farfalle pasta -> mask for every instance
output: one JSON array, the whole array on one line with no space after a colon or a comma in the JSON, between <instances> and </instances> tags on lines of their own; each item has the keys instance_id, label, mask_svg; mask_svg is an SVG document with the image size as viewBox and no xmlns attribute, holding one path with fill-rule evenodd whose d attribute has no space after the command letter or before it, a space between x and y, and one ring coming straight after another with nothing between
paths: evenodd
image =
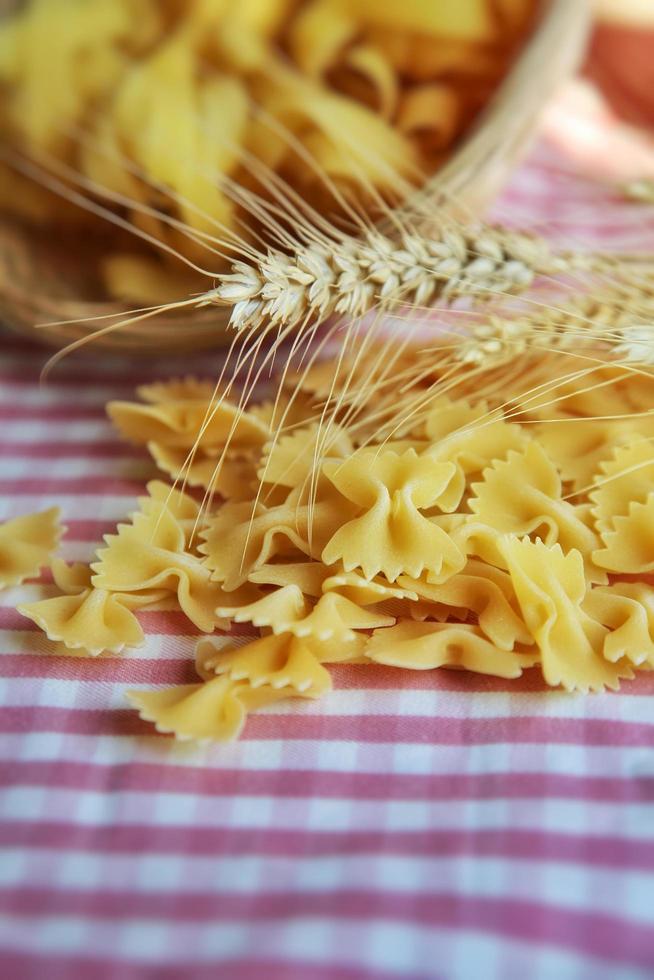
<instances>
[{"instance_id":1,"label":"farfalle pasta","mask_svg":"<svg viewBox=\"0 0 654 980\"><path fill-rule=\"evenodd\" d=\"M601 534L603 546L593 553L593 559L598 566L612 573L635 575L645 575L654 571L654 489L645 501L630 503L627 515L614 517L611 529Z\"/></svg>"},{"instance_id":2,"label":"farfalle pasta","mask_svg":"<svg viewBox=\"0 0 654 980\"><path fill-rule=\"evenodd\" d=\"M142 718L153 723L159 732L173 734L180 740L211 740L226 741L236 738L241 733L248 712L268 705L289 697L289 690L262 686L255 688L247 681L234 682L227 676L218 676L209 681L158 690L127 691L127 698L131 705L136 708ZM292 695L302 697L315 697L316 695L294 691Z\"/></svg>"},{"instance_id":3,"label":"farfalle pasta","mask_svg":"<svg viewBox=\"0 0 654 980\"><path fill-rule=\"evenodd\" d=\"M51 508L40 513L25 515L0 523L0 589L20 584L26 579L35 577L43 566L47 565L56 549L63 531L59 521L60 512L58 508Z\"/></svg>"},{"instance_id":4,"label":"farfalle pasta","mask_svg":"<svg viewBox=\"0 0 654 980\"><path fill-rule=\"evenodd\" d=\"M640 669L654 669L654 588L646 578L654 569L654 459L646 418L591 419L599 396L574 377L549 394L541 390L538 370L527 375L537 394L523 413L489 399L433 397L438 371L426 372L420 410L406 424L380 434L369 423L349 425L347 404L334 408L329 387L353 373L374 390L378 359L365 371L366 360L316 365L304 374L301 391L289 380L273 401L243 406L210 383L187 377L139 388L140 403L114 403L110 412L124 437L146 449L172 482L151 479L130 520L107 537L91 567L53 561L52 572L59 595L19 605L20 611L39 625L60 651L117 654L145 642L138 611L164 604L183 611L202 637L196 644L197 683L128 693L131 704L159 730L184 739L227 740L238 737L249 713L288 698L318 699L332 688L330 665L382 665L413 670L456 669L513 679L534 667L550 686L585 692L614 689ZM38 552L19 550L43 565L59 537L56 515L52 512L24 519ZM607 409L628 409L630 386L607 373ZM639 374L632 403L642 409L644 380Z\"/></svg>"},{"instance_id":5,"label":"farfalle pasta","mask_svg":"<svg viewBox=\"0 0 654 980\"><path fill-rule=\"evenodd\" d=\"M649 494L654 488L654 443L639 436L624 445L615 449L611 458L601 463L595 482L596 488L589 493L596 527L601 532L610 530L613 519L627 514L632 503L645 503Z\"/></svg>"},{"instance_id":6,"label":"farfalle pasta","mask_svg":"<svg viewBox=\"0 0 654 980\"><path fill-rule=\"evenodd\" d=\"M512 651L501 649L487 639L479 628L472 625L454 625L449 623L404 621L391 628L376 630L366 648L366 655L376 663L418 670L429 670L441 667L461 668L475 672L510 678L518 678L524 669L538 663L539 657L529 652Z\"/></svg>"},{"instance_id":7,"label":"farfalle pasta","mask_svg":"<svg viewBox=\"0 0 654 980\"><path fill-rule=\"evenodd\" d=\"M166 447L190 450L195 446L199 449L222 449L229 440L231 451L248 450L259 447L268 439L270 434L267 428L258 418L240 410L237 406L225 401L199 400L184 399L176 402L169 401L152 404L143 404L124 402L111 402L108 407L109 416L124 437L134 442L142 444L152 442Z\"/></svg>"},{"instance_id":8,"label":"farfalle pasta","mask_svg":"<svg viewBox=\"0 0 654 980\"><path fill-rule=\"evenodd\" d=\"M588 588L584 573L583 559L579 551L573 550L566 555L558 544L549 546L540 541L534 542L512 536L505 540L503 547L517 599L520 604L525 622L539 650L544 678L554 686L561 685L568 690L599 691L607 687L617 689L621 678L631 678L634 672L628 662L622 659L613 664L605 658L603 651L608 629L586 612L583 605Z\"/></svg>"},{"instance_id":9,"label":"farfalle pasta","mask_svg":"<svg viewBox=\"0 0 654 980\"><path fill-rule=\"evenodd\" d=\"M83 650L93 657L105 652L120 653L124 648L141 646L145 639L141 626L133 613L134 609L143 608L157 601L163 593L138 594L122 594L93 587L91 581L92 572L89 566L79 565L69 567L59 561L52 564L55 583L64 594L45 599L34 603L23 603L17 607L20 613L34 621L45 633L49 640L63 643L69 650Z\"/></svg>"},{"instance_id":10,"label":"farfalle pasta","mask_svg":"<svg viewBox=\"0 0 654 980\"><path fill-rule=\"evenodd\" d=\"M605 581L605 576L593 566L591 556L599 542L595 532L584 520L581 512L570 503L562 499L562 485L557 469L537 442L531 442L521 453L510 451L506 460L498 460L483 473L483 481L472 485L475 495L470 502L470 508L475 515L474 520L505 534L537 536L549 545L559 542L565 552L575 549L582 554L586 563L586 574L594 581Z\"/></svg>"},{"instance_id":11,"label":"farfalle pasta","mask_svg":"<svg viewBox=\"0 0 654 980\"><path fill-rule=\"evenodd\" d=\"M628 435L618 423L580 418L567 418L561 421L554 421L537 427L538 442L557 467L563 480L572 484L575 490L584 491L591 485L602 463L610 458L615 447L627 440Z\"/></svg>"},{"instance_id":12,"label":"farfalle pasta","mask_svg":"<svg viewBox=\"0 0 654 980\"><path fill-rule=\"evenodd\" d=\"M532 642L531 636L516 609L517 605L511 584L510 576L479 561L470 560L463 571L439 585L403 577L398 578L398 584L415 590L420 602L421 614L428 619L429 603L435 603L439 609L447 607L474 613L481 632L500 649L513 650L516 644L528 644Z\"/></svg>"},{"instance_id":13,"label":"farfalle pasta","mask_svg":"<svg viewBox=\"0 0 654 980\"><path fill-rule=\"evenodd\" d=\"M447 578L462 566L462 555L449 537L437 526L424 517L421 511L448 500L448 492L456 472L453 463L437 463L409 449L401 455L394 452L359 451L343 462L327 461L322 470L342 496L359 508L360 515L340 527L325 546L321 557L327 565L341 560L346 571L360 567L368 579L381 572L392 582L402 573L418 577L425 569L436 577Z\"/></svg>"},{"instance_id":14,"label":"farfalle pasta","mask_svg":"<svg viewBox=\"0 0 654 980\"><path fill-rule=\"evenodd\" d=\"M291 491L283 503L269 508L260 503L225 504L203 533L202 553L206 556L205 563L212 573L212 579L223 584L225 590L230 591L246 581L249 574L276 556L299 554L317 559L327 543L346 518L355 512L355 508L336 494L325 480L319 485L317 499L312 506L301 489Z\"/></svg>"},{"instance_id":15,"label":"farfalle pasta","mask_svg":"<svg viewBox=\"0 0 654 980\"><path fill-rule=\"evenodd\" d=\"M331 688L331 675L321 664L320 645L305 637L297 637L291 634L278 635L267 635L239 647L212 648L211 639L199 642L196 658L201 659L203 670L216 675L226 675L233 681L247 681L254 689L266 686L276 689L288 689L299 694L319 696Z\"/></svg>"},{"instance_id":16,"label":"farfalle pasta","mask_svg":"<svg viewBox=\"0 0 654 980\"><path fill-rule=\"evenodd\" d=\"M583 603L584 610L612 631L605 638L603 653L608 661L615 663L625 658L635 666L647 665L654 668L654 590L651 586L637 582L619 582L614 585L592 589L587 595Z\"/></svg>"},{"instance_id":17,"label":"farfalle pasta","mask_svg":"<svg viewBox=\"0 0 654 980\"><path fill-rule=\"evenodd\" d=\"M158 589L176 595L181 609L197 628L205 632L212 632L221 621L214 611L221 598L221 590L212 582L210 573L201 560L188 553L183 528L172 512L161 502L153 501L148 511L135 514L131 524L120 524L116 535L105 535L106 547L98 550L98 561L92 564L94 588L114 592L139 594Z\"/></svg>"}]
</instances>

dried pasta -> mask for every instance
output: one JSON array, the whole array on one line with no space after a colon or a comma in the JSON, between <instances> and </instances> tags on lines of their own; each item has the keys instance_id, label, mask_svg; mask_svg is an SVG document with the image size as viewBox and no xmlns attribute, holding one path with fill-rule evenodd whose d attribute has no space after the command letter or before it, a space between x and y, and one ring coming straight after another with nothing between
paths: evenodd
<instances>
[{"instance_id":1,"label":"dried pasta","mask_svg":"<svg viewBox=\"0 0 654 980\"><path fill-rule=\"evenodd\" d=\"M613 573L646 575L654 570L654 491L652 491L644 502L631 502L627 515L613 518L611 530L602 532L603 547L593 553L593 559L597 565Z\"/></svg>"},{"instance_id":2,"label":"dried pasta","mask_svg":"<svg viewBox=\"0 0 654 980\"><path fill-rule=\"evenodd\" d=\"M429 622L422 623L406 621L390 628L375 631L366 649L367 656L378 663L417 670L428 670L446 666L463 668L471 671L509 678L518 678L524 669L539 661L537 655L501 649L485 638L481 630L474 626Z\"/></svg>"},{"instance_id":3,"label":"dried pasta","mask_svg":"<svg viewBox=\"0 0 654 980\"><path fill-rule=\"evenodd\" d=\"M382 572L392 583L401 573L417 577L426 569L434 576L448 577L462 560L462 555L445 533L421 514L421 510L435 506L446 494L456 471L452 463L437 463L409 449L402 456L390 450L379 455L373 451L358 452L343 462L326 461L322 470L343 497L359 507L363 513L339 528L326 545L321 558L328 564L341 560L346 571L360 567L368 579Z\"/></svg>"},{"instance_id":4,"label":"dried pasta","mask_svg":"<svg viewBox=\"0 0 654 980\"><path fill-rule=\"evenodd\" d=\"M470 507L479 522L500 532L518 535L539 535L546 544L560 543L566 553L576 548L586 560L586 574L594 581L603 581L606 577L593 566L591 555L599 543L596 533L583 520L578 508L563 499L561 481L555 466L537 442L531 442L522 453L511 451L506 460L496 460L493 466L484 471L483 482L472 485L476 495L470 502Z\"/></svg>"},{"instance_id":5,"label":"dried pasta","mask_svg":"<svg viewBox=\"0 0 654 980\"><path fill-rule=\"evenodd\" d=\"M182 526L165 504L154 500L146 513L142 511L134 515L132 523L118 525L117 534L104 536L108 547L98 550L98 561L91 566L94 573L92 580L94 588L114 592L142 594L154 589L161 589L176 596L181 609L199 630L211 633L221 621L214 611L221 598L221 590L211 581L210 573L200 559L190 555L186 549L186 538Z\"/></svg>"},{"instance_id":6,"label":"dried pasta","mask_svg":"<svg viewBox=\"0 0 654 980\"><path fill-rule=\"evenodd\" d=\"M56 549L63 530L59 522L60 512L58 508L51 508L40 513L17 517L0 524L0 588L18 585L26 579L35 577L43 566L49 564L50 558Z\"/></svg>"},{"instance_id":7,"label":"dried pasta","mask_svg":"<svg viewBox=\"0 0 654 980\"><path fill-rule=\"evenodd\" d=\"M441 164L506 72L517 46L528 32L535 0L517 0L509 17L494 0L344 4L339 0L250 0L237 4L196 0L183 4L149 0L28 0L0 22L0 135L34 156L71 169L129 218L134 228L193 260L214 237L255 237L257 230L241 198L232 192L232 183L254 187L269 198L271 182L284 180L300 190L304 199L325 212L341 207L341 195L353 189L372 211L383 197L393 201ZM164 261L125 245L117 236L100 264L107 288L120 298L155 302L170 299L171 280ZM63 215L70 224L84 220L23 189L2 193L2 206L42 223Z\"/></svg>"},{"instance_id":8,"label":"dried pasta","mask_svg":"<svg viewBox=\"0 0 654 980\"><path fill-rule=\"evenodd\" d=\"M56 583L65 594L49 598L33 603L23 603L17 607L20 613L34 621L45 633L49 640L63 643L69 650L83 650L93 657L105 652L119 653L126 647L137 647L142 645L145 638L141 627L132 610L146 606L158 598L158 594L142 596L124 595L93 587L91 583L91 570L88 566L78 565L67 570L62 564L53 567Z\"/></svg>"},{"instance_id":9,"label":"dried pasta","mask_svg":"<svg viewBox=\"0 0 654 980\"><path fill-rule=\"evenodd\" d=\"M597 529L601 532L610 530L612 520L616 517L625 515L631 503L644 503L649 495L654 489L654 444L648 440L638 437L615 450L611 459L602 461L596 481L598 487L588 494L593 505L592 512Z\"/></svg>"},{"instance_id":10,"label":"dried pasta","mask_svg":"<svg viewBox=\"0 0 654 980\"><path fill-rule=\"evenodd\" d=\"M521 416L489 399L451 399L425 393L419 414L389 436L347 424L347 407L316 424L316 408L331 404L327 369L320 365L307 372L299 397L290 378L275 402L246 405L191 377L140 387L141 403L113 403L110 412L124 438L144 447L175 482L151 480L130 519L107 537L91 567L52 562L53 576L60 595L18 607L69 653L117 653L144 641L137 611L165 603L183 611L203 637L196 645L197 684L128 693L131 704L160 731L185 739L233 739L241 732L248 713L289 697L315 699L331 690L330 664L382 665L415 670L456 669L514 679L530 668L540 671L546 684L570 691L601 691L654 667L654 588L646 578L654 569L654 465L647 425L636 418L589 420L597 402L572 382L565 386L563 404L549 423L544 402ZM608 401L615 407L644 402L642 376L634 393L626 383ZM50 528L49 547L58 538L54 513L28 520L28 527ZM207 497L180 490L180 482L209 490ZM361 360L361 383L366 384L365 357Z\"/></svg>"},{"instance_id":11,"label":"dried pasta","mask_svg":"<svg viewBox=\"0 0 654 980\"><path fill-rule=\"evenodd\" d=\"M587 589L582 556L578 550L572 550L565 555L559 544L549 546L540 541L534 542L512 536L504 541L503 548L524 620L540 650L542 668L545 679L554 686L561 685L568 690L599 691L607 687L617 689L620 679L633 677L633 671L625 659L612 664L602 655L607 629L584 611L583 604Z\"/></svg>"}]
</instances>

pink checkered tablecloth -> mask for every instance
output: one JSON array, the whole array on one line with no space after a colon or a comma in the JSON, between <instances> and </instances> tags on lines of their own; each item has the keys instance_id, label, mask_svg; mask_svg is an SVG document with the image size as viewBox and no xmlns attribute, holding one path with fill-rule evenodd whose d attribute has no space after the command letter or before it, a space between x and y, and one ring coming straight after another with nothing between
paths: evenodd
<instances>
[{"instance_id":1,"label":"pink checkered tablecloth","mask_svg":"<svg viewBox=\"0 0 654 980\"><path fill-rule=\"evenodd\" d=\"M43 636L13 610L18 601L43 595L45 586L32 582L0 594L0 974L8 980L156 980L250 980L349 980L407 978L414 980L636 980L654 976L654 676L642 675L617 695L577 697L544 690L535 672L513 684L450 672L415 673L368 667L335 667L335 691L316 704L283 703L253 717L236 745L196 747L157 735L127 708L122 695L127 687L191 682L194 632L180 614L139 613L148 637L146 648L121 657L90 660L54 656ZM136 382L198 369L205 376L217 363L130 362L100 356L67 360L43 389L37 384L44 351L3 334L0 376L0 519L59 503L67 526L64 557L87 560L101 536L129 511L153 469L145 454L118 441L103 413L106 399L130 396ZM495 213L574 241L654 249L654 210L621 203L606 189L582 181L543 148L517 175Z\"/></svg>"}]
</instances>

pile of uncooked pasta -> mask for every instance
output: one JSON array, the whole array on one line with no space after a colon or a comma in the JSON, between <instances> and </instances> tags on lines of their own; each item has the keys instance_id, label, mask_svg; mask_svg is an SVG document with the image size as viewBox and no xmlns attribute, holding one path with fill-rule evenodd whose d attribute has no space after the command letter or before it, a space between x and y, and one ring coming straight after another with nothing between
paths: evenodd
<instances>
[{"instance_id":1,"label":"pile of uncooked pasta","mask_svg":"<svg viewBox=\"0 0 654 980\"><path fill-rule=\"evenodd\" d=\"M121 0L26 0L0 20L0 141L15 148L76 193L114 209L151 246L146 249L107 226L107 250L100 273L109 294L131 300L160 302L194 290L199 278L168 261L172 250L215 269L230 241L253 238L260 213L247 211L248 190L278 202L281 187L291 188L325 215L341 212L342 194L370 213L382 197L395 201L439 168L501 82L534 22L535 0L416 0L397 2L367 0ZM65 205L33 180L23 180L0 160L0 208L38 225L75 226L90 219L82 209ZM154 241L165 246L158 258L151 248ZM97 208L90 207L91 223L97 221Z\"/></svg>"},{"instance_id":2,"label":"pile of uncooked pasta","mask_svg":"<svg viewBox=\"0 0 654 980\"><path fill-rule=\"evenodd\" d=\"M245 406L210 383L188 378L140 387L138 402L112 402L107 411L123 438L145 447L171 482L153 478L129 519L108 536L90 566L51 561L56 595L18 608L65 652L115 653L144 643L138 610L178 607L197 630L197 684L129 692L129 701L161 731L196 739L230 739L238 736L248 712L284 698L318 698L331 688L330 663L379 664L414 670L457 668L511 679L538 664L547 683L571 691L601 691L654 666L654 590L647 580L654 567L654 416L650 413L652 376L598 364L590 384L587 372L572 373L552 391L538 390L519 405L430 393L429 378L397 430L375 427L375 403L368 404L363 424L353 424L345 403L326 411L325 386L345 368L322 363L281 385L273 400ZM0 571L4 584L16 583L49 562L60 533L54 511L10 521L0 529Z\"/></svg>"}]
</instances>

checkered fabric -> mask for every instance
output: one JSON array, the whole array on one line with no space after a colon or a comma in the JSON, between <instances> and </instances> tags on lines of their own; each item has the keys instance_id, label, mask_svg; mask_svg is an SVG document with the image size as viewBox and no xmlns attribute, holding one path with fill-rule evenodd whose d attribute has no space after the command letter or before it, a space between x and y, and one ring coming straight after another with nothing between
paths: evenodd
<instances>
[{"instance_id":1,"label":"checkered fabric","mask_svg":"<svg viewBox=\"0 0 654 980\"><path fill-rule=\"evenodd\" d=\"M31 582L0 594L0 974L8 980L174 980L260 980L389 980L400 977L415 980L640 980L654 974L654 674L624 685L622 693L585 697L545 691L535 671L512 683L448 672L413 673L374 667L334 667L335 691L317 703L284 702L251 718L238 744L197 747L157 735L125 705L124 689L193 681L193 630L180 613L140 612L148 638L144 649L97 660L54 656L43 636L13 608L46 593L47 585ZM101 354L67 360L43 388L38 381L44 350L3 334L0 373L0 519L60 504L68 530L62 551L68 559L88 559L100 537L129 512L153 469L145 453L120 443L103 413L107 399L130 397L135 384L147 379L218 370L219 354L198 363L121 361ZM495 214L570 242L654 249L654 209L622 203L607 189L583 182L543 147L517 175Z\"/></svg>"}]
</instances>

